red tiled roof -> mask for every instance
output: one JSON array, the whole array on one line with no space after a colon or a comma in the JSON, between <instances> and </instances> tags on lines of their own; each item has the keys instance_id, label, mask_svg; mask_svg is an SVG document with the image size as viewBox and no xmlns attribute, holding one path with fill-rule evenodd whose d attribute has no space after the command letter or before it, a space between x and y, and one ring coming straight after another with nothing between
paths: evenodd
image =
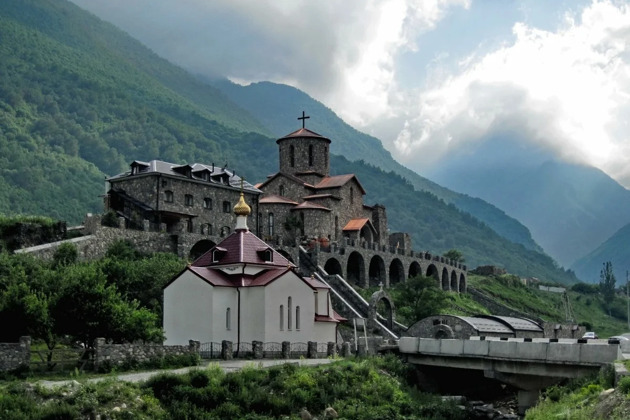
<instances>
[{"instance_id":1,"label":"red tiled roof","mask_svg":"<svg viewBox=\"0 0 630 420\"><path fill-rule=\"evenodd\" d=\"M312 288L319 289L327 289L331 288L318 280L312 277L303 277L303 278L307 284L309 284Z\"/></svg>"},{"instance_id":2,"label":"red tiled roof","mask_svg":"<svg viewBox=\"0 0 630 420\"><path fill-rule=\"evenodd\" d=\"M362 194L366 194L364 189L354 174L347 174L345 175L340 175L327 177L323 179L317 184L315 185L315 189L319 189L338 188L344 185L348 182L353 179L357 182L358 185L361 190Z\"/></svg>"},{"instance_id":3,"label":"red tiled roof","mask_svg":"<svg viewBox=\"0 0 630 420\"><path fill-rule=\"evenodd\" d=\"M259 200L259 203L264 204L285 204L298 205L298 203L281 196L275 195L269 195L264 197Z\"/></svg>"},{"instance_id":4,"label":"red tiled roof","mask_svg":"<svg viewBox=\"0 0 630 420\"><path fill-rule=\"evenodd\" d=\"M276 178L280 176L281 176L300 185L302 185L308 188L314 188L313 186L307 183L303 180L293 175L281 172L277 173L272 175L268 177L268 179L262 183L258 184L259 185L255 188L262 189L263 189L266 184L267 184Z\"/></svg>"},{"instance_id":5,"label":"red tiled roof","mask_svg":"<svg viewBox=\"0 0 630 420\"><path fill-rule=\"evenodd\" d=\"M218 268L208 267L188 267L188 269L207 282L216 287L251 287L264 286L292 270L288 267L282 268L273 268L256 275L228 275Z\"/></svg>"},{"instance_id":6,"label":"red tiled roof","mask_svg":"<svg viewBox=\"0 0 630 420\"><path fill-rule=\"evenodd\" d=\"M305 200L318 199L326 198L330 198L338 200L340 200L342 199L338 197L331 194L313 194L315 195L310 195L302 198Z\"/></svg>"},{"instance_id":7,"label":"red tiled roof","mask_svg":"<svg viewBox=\"0 0 630 420\"><path fill-rule=\"evenodd\" d=\"M313 203L305 202L303 202L291 209L291 211L298 210L302 210L309 209L316 210L331 211L330 209L320 205Z\"/></svg>"},{"instance_id":8,"label":"red tiled roof","mask_svg":"<svg viewBox=\"0 0 630 420\"><path fill-rule=\"evenodd\" d=\"M340 322L347 321L347 319L343 317L338 314L333 310L332 312L332 316L320 315L315 315L315 322Z\"/></svg>"},{"instance_id":9,"label":"red tiled roof","mask_svg":"<svg viewBox=\"0 0 630 420\"><path fill-rule=\"evenodd\" d=\"M369 218L360 218L358 219L351 219L342 230L345 231L354 231L361 230L365 224L369 222Z\"/></svg>"},{"instance_id":10,"label":"red tiled roof","mask_svg":"<svg viewBox=\"0 0 630 420\"><path fill-rule=\"evenodd\" d=\"M293 138L305 138L303 137L311 138L315 137L316 138L320 138L326 140L327 140L329 144L331 142L329 138L324 137L317 133L305 128L301 128L277 140L276 143L278 143L283 140Z\"/></svg>"}]
</instances>

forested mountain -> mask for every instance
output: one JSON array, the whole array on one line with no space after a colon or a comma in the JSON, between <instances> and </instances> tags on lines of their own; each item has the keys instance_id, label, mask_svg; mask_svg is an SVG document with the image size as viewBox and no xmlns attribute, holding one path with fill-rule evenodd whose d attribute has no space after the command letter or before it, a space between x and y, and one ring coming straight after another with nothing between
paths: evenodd
<instances>
[{"instance_id":1,"label":"forested mountain","mask_svg":"<svg viewBox=\"0 0 630 420\"><path fill-rule=\"evenodd\" d=\"M465 156L451 155L440 165L439 169L432 172L431 177L446 186L478 197L495 205L528 226L535 240L560 263L568 267L606 240L623 226L630 222L630 192L602 171L594 167L566 162L556 159L551 151L534 146L526 139L520 138L519 133L510 133L489 139L477 145L475 150L468 150Z\"/></svg>"},{"instance_id":2,"label":"forested mountain","mask_svg":"<svg viewBox=\"0 0 630 420\"><path fill-rule=\"evenodd\" d=\"M42 214L75 223L80 221L86 212L100 212L104 178L127 169L132 160L160 159L177 163L226 163L252 181L261 180L277 170L277 148L274 138L263 135L269 129L219 91L196 80L114 28L64 0L3 0L0 7L0 212ZM388 206L388 219L393 229L412 233L416 248L441 253L451 248L462 249L469 265L492 264L503 266L512 272L565 282L573 280L571 274L557 268L550 258L505 240L478 220L428 193L415 191L409 182L399 176L362 163L335 158L332 165L337 172L356 172L368 192L367 203L380 202ZM288 119L296 125L297 109ZM335 133L323 133L336 141Z\"/></svg>"},{"instance_id":3,"label":"forested mountain","mask_svg":"<svg viewBox=\"0 0 630 420\"><path fill-rule=\"evenodd\" d=\"M600 280L600 273L605 262L611 262L618 286L625 287L626 278L630 265L630 247L627 246L630 242L630 224L623 227L587 255L577 260L571 267L579 278L590 283L598 283Z\"/></svg>"}]
</instances>

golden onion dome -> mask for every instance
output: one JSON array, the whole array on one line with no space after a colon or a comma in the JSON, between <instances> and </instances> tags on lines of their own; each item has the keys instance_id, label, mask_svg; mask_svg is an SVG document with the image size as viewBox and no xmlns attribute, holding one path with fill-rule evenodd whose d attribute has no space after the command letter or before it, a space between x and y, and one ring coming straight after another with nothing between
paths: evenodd
<instances>
[{"instance_id":1,"label":"golden onion dome","mask_svg":"<svg viewBox=\"0 0 630 420\"><path fill-rule=\"evenodd\" d=\"M249 205L245 202L243 192L241 192L239 201L237 203L233 208L234 212L237 216L249 216L251 213L251 209Z\"/></svg>"}]
</instances>

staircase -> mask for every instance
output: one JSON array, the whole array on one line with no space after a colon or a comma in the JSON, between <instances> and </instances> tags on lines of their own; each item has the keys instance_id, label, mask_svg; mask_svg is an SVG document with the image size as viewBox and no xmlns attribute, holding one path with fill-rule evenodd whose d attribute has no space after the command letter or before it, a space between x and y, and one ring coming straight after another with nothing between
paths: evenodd
<instances>
[{"instance_id":1,"label":"staircase","mask_svg":"<svg viewBox=\"0 0 630 420\"><path fill-rule=\"evenodd\" d=\"M300 268L305 272L310 272L313 276L326 285L331 288L332 298L337 304L335 307L338 313L348 319L357 318L367 319L369 311L369 304L344 278L339 275L330 275L322 267L315 264L311 259L307 251L302 247L300 247ZM396 340L399 338L401 332L407 329L407 327L395 321L393 331L386 327L384 318L378 314L376 321L374 320L376 327L385 338Z\"/></svg>"}]
</instances>

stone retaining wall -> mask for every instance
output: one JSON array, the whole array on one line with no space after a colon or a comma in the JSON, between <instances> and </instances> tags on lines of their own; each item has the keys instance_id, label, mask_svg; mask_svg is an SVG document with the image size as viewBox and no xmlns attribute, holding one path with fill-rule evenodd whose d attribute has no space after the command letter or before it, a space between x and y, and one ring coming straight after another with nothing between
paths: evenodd
<instances>
[{"instance_id":1,"label":"stone retaining wall","mask_svg":"<svg viewBox=\"0 0 630 420\"><path fill-rule=\"evenodd\" d=\"M9 371L17 369L21 366L29 366L30 360L30 347L31 341L30 337L26 336L24 337L20 337L19 343L0 343L0 371Z\"/></svg>"},{"instance_id":2,"label":"stone retaining wall","mask_svg":"<svg viewBox=\"0 0 630 420\"><path fill-rule=\"evenodd\" d=\"M200 343L197 341L190 340L188 346L182 345L137 344L108 344L104 338L97 338L95 344L95 358L94 362L95 370L98 370L101 365L108 364L112 367L121 365L128 360L134 360L140 363L169 356L178 356L190 354L198 354Z\"/></svg>"}]
</instances>

